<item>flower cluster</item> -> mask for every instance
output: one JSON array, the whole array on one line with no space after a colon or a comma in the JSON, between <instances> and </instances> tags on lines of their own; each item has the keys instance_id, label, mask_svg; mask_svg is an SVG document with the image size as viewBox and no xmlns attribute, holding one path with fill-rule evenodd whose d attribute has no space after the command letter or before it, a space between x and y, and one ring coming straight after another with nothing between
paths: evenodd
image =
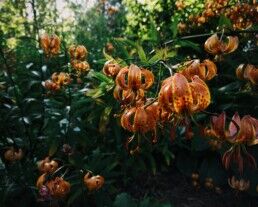
<instances>
[{"instance_id":1,"label":"flower cluster","mask_svg":"<svg viewBox=\"0 0 258 207\"><path fill-rule=\"evenodd\" d=\"M38 168L41 174L38 179L36 183L37 188L39 189L39 193L41 197L43 200L58 199L64 198L70 192L71 184L67 181L63 179L64 175L60 177L56 176L56 174L59 170L63 168L64 166L59 167L58 169L59 163L54 160L49 158L51 157L46 157L46 158L38 162ZM103 185L104 183L104 179L101 175L93 176L89 173L86 173L83 180L85 185L88 189L90 191L96 190L100 189Z\"/></svg>"},{"instance_id":2,"label":"flower cluster","mask_svg":"<svg viewBox=\"0 0 258 207\"><path fill-rule=\"evenodd\" d=\"M228 18L229 18L232 23L233 28L236 29L246 29L250 28L253 24L257 23L258 16L257 9L257 3L238 3L232 6L229 0L206 0L203 11L199 14L195 15L193 14L189 15L189 20L191 23L188 27L186 23L180 22L178 25L178 29L179 27L180 31L184 31L189 27L200 26L210 21L211 18L218 17L222 15L224 15ZM182 3L182 1L177 1L176 6L178 10L182 10L187 6Z\"/></svg>"},{"instance_id":3,"label":"flower cluster","mask_svg":"<svg viewBox=\"0 0 258 207\"><path fill-rule=\"evenodd\" d=\"M232 120L229 124L228 129L226 129L226 115L227 114L223 113L218 116L213 116L211 119L211 128L206 128L206 132L205 132L207 136L213 137L223 142L226 141L232 145L230 149L223 154L222 162L227 170L232 162L237 164L240 172L243 172L244 162L244 157L250 166L254 167L256 166L256 162L252 155L247 152L244 145L254 145L258 144L258 120L248 115L246 115L241 119L237 112L232 118Z\"/></svg>"},{"instance_id":4,"label":"flower cluster","mask_svg":"<svg viewBox=\"0 0 258 207\"><path fill-rule=\"evenodd\" d=\"M90 69L90 67L88 63L85 59L87 58L88 52L86 48L82 45L79 45L77 46L74 45L69 48L69 52L71 60L71 64L73 68L76 72L78 76L79 76L84 73L88 72Z\"/></svg>"}]
</instances>

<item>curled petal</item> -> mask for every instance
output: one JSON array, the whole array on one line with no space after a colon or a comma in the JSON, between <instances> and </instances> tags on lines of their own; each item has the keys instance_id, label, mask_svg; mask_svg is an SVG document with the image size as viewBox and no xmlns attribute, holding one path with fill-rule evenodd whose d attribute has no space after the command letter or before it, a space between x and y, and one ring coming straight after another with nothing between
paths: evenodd
<instances>
[{"instance_id":1,"label":"curled petal","mask_svg":"<svg viewBox=\"0 0 258 207\"><path fill-rule=\"evenodd\" d=\"M142 88L146 90L147 89L151 87L154 81L154 76L152 72L148 70L144 69L141 70L141 71L144 78L144 84L142 84Z\"/></svg>"},{"instance_id":2,"label":"curled petal","mask_svg":"<svg viewBox=\"0 0 258 207\"><path fill-rule=\"evenodd\" d=\"M190 84L192 94L193 102L190 109L191 112L197 112L205 109L209 106L211 97L210 96L209 88L208 87L205 83L205 82L201 80L198 76L194 76L196 77L193 77L193 81Z\"/></svg>"},{"instance_id":3,"label":"curled petal","mask_svg":"<svg viewBox=\"0 0 258 207\"><path fill-rule=\"evenodd\" d=\"M244 71L246 65L245 64L241 64L237 67L236 71L236 75L238 79L242 80L246 79L244 77L244 73L245 69Z\"/></svg>"},{"instance_id":4,"label":"curled petal","mask_svg":"<svg viewBox=\"0 0 258 207\"><path fill-rule=\"evenodd\" d=\"M237 36L229 36L228 38L227 36L228 42L223 49L223 51L221 52L226 53L230 53L234 51L238 48L239 40Z\"/></svg>"},{"instance_id":5,"label":"curled petal","mask_svg":"<svg viewBox=\"0 0 258 207\"><path fill-rule=\"evenodd\" d=\"M148 124L149 124L148 120L148 116L146 112L143 107L139 107L139 109L138 107L135 114L134 123L134 130L137 131L142 132L144 133L148 131L148 126L149 128Z\"/></svg>"},{"instance_id":6,"label":"curled petal","mask_svg":"<svg viewBox=\"0 0 258 207\"><path fill-rule=\"evenodd\" d=\"M129 68L127 67L125 67L121 69L117 75L116 80L116 85L120 86L121 88L125 90L128 89L129 89L128 79L126 82L126 74L128 74Z\"/></svg>"},{"instance_id":7,"label":"curled petal","mask_svg":"<svg viewBox=\"0 0 258 207\"><path fill-rule=\"evenodd\" d=\"M225 129L226 115L224 111L223 113L221 113L218 117L216 116L212 116L211 121L212 132L213 131L214 131L216 136L219 138L224 138L225 136Z\"/></svg>"},{"instance_id":8,"label":"curled petal","mask_svg":"<svg viewBox=\"0 0 258 207\"><path fill-rule=\"evenodd\" d=\"M205 71L205 79L203 80L211 80L215 75L216 77L217 72L217 68L214 62L211 61L207 59L203 61L206 71L205 69L206 73Z\"/></svg>"},{"instance_id":9,"label":"curled petal","mask_svg":"<svg viewBox=\"0 0 258 207\"><path fill-rule=\"evenodd\" d=\"M233 121L230 122L229 127L229 135L231 138L235 138L233 137L236 136L238 132L238 129L236 125L238 125L239 129L240 127L241 120L240 117L238 113L235 113L233 117L232 118Z\"/></svg>"},{"instance_id":10,"label":"curled petal","mask_svg":"<svg viewBox=\"0 0 258 207\"><path fill-rule=\"evenodd\" d=\"M240 126L240 130L236 138L236 141L240 142L244 141L253 140L256 138L256 129L254 124L252 120L252 117L248 115L245 115L241 120Z\"/></svg>"},{"instance_id":11,"label":"curled petal","mask_svg":"<svg viewBox=\"0 0 258 207\"><path fill-rule=\"evenodd\" d=\"M130 64L128 75L128 87L132 89L136 90L141 88L142 75L141 70L138 66L132 64L131 66Z\"/></svg>"},{"instance_id":12,"label":"curled petal","mask_svg":"<svg viewBox=\"0 0 258 207\"><path fill-rule=\"evenodd\" d=\"M238 48L239 41L237 36L227 36L228 42L224 42L218 38L217 34L213 34L212 36L207 39L204 45L205 50L209 53L215 55L223 54L224 53L230 53L234 51Z\"/></svg>"},{"instance_id":13,"label":"curled petal","mask_svg":"<svg viewBox=\"0 0 258 207\"><path fill-rule=\"evenodd\" d=\"M136 113L136 108L133 108L125 110L121 117L121 126L125 129L131 132L134 132L134 124L133 126L135 111Z\"/></svg>"},{"instance_id":14,"label":"curled petal","mask_svg":"<svg viewBox=\"0 0 258 207\"><path fill-rule=\"evenodd\" d=\"M166 85L164 84L159 93L159 95L158 102L161 107L168 111L172 111L174 110L173 101L172 84L166 84Z\"/></svg>"},{"instance_id":15,"label":"curled petal","mask_svg":"<svg viewBox=\"0 0 258 207\"><path fill-rule=\"evenodd\" d=\"M172 83L173 103L174 109L173 109L176 113L180 113L186 109L187 109L192 105L193 101L191 94L191 90L190 88L187 80L182 74L176 73L173 77Z\"/></svg>"},{"instance_id":16,"label":"curled petal","mask_svg":"<svg viewBox=\"0 0 258 207\"><path fill-rule=\"evenodd\" d=\"M244 78L250 81L253 85L257 85L258 83L258 68L255 67L255 66L248 64L245 70L244 74Z\"/></svg>"},{"instance_id":17,"label":"curled petal","mask_svg":"<svg viewBox=\"0 0 258 207\"><path fill-rule=\"evenodd\" d=\"M204 45L205 50L209 53L215 55L221 53L221 43L218 38L218 37L216 33L214 34L206 40L206 41Z\"/></svg>"},{"instance_id":18,"label":"curled petal","mask_svg":"<svg viewBox=\"0 0 258 207\"><path fill-rule=\"evenodd\" d=\"M41 48L45 51L46 50L48 50L50 43L50 39L48 35L49 34L44 34L40 36L40 44Z\"/></svg>"},{"instance_id":19,"label":"curled petal","mask_svg":"<svg viewBox=\"0 0 258 207\"><path fill-rule=\"evenodd\" d=\"M205 80L211 80L217 73L217 68L215 64L211 61L207 59L202 62L201 64L199 59L195 59L197 60L194 60L186 62L186 68L181 71L180 73L181 73L190 81L195 75L199 76L200 79Z\"/></svg>"}]
</instances>

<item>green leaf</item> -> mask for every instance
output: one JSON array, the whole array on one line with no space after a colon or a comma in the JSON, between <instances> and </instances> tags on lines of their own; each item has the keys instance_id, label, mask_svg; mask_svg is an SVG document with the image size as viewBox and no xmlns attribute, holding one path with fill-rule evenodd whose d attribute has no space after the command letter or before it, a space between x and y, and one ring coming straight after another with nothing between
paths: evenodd
<instances>
[{"instance_id":1,"label":"green leaf","mask_svg":"<svg viewBox=\"0 0 258 207\"><path fill-rule=\"evenodd\" d=\"M155 64L153 63L157 62L162 59L162 57L160 53L157 53L151 57L148 61L148 64Z\"/></svg>"},{"instance_id":2,"label":"green leaf","mask_svg":"<svg viewBox=\"0 0 258 207\"><path fill-rule=\"evenodd\" d=\"M147 63L147 58L142 46L138 45L137 44L137 49L138 55L140 60L145 63L146 61Z\"/></svg>"},{"instance_id":3,"label":"green leaf","mask_svg":"<svg viewBox=\"0 0 258 207\"><path fill-rule=\"evenodd\" d=\"M201 50L199 44L192 42L188 40L180 40L176 43L178 44L182 47L189 47L199 52L201 52Z\"/></svg>"},{"instance_id":4,"label":"green leaf","mask_svg":"<svg viewBox=\"0 0 258 207\"><path fill-rule=\"evenodd\" d=\"M178 34L178 30L177 26L179 22L179 21L178 17L175 17L175 19L174 17L171 25L170 28L172 32L172 37L175 38L176 38L177 34Z\"/></svg>"},{"instance_id":5,"label":"green leaf","mask_svg":"<svg viewBox=\"0 0 258 207\"><path fill-rule=\"evenodd\" d=\"M99 131L102 135L103 134L106 132L106 127L109 121L109 119L112 109L112 107L106 107L103 111L100 118L99 125Z\"/></svg>"},{"instance_id":6,"label":"green leaf","mask_svg":"<svg viewBox=\"0 0 258 207\"><path fill-rule=\"evenodd\" d=\"M225 27L226 26L231 28L232 26L231 20L225 16L223 14L221 17L220 15L218 26L223 27Z\"/></svg>"},{"instance_id":7,"label":"green leaf","mask_svg":"<svg viewBox=\"0 0 258 207\"><path fill-rule=\"evenodd\" d=\"M107 61L108 60L114 60L114 58L105 52L105 48L103 48L103 54Z\"/></svg>"}]
</instances>

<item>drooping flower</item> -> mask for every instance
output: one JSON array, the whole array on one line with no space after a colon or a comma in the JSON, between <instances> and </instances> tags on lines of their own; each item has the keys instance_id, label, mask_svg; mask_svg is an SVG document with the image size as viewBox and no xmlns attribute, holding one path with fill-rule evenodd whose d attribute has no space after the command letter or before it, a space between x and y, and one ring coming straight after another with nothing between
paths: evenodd
<instances>
[{"instance_id":1,"label":"drooping flower","mask_svg":"<svg viewBox=\"0 0 258 207\"><path fill-rule=\"evenodd\" d=\"M21 160L23 156L23 150L21 149L16 149L13 147L8 148L5 152L4 155L5 160L12 162L19 160Z\"/></svg>"},{"instance_id":2,"label":"drooping flower","mask_svg":"<svg viewBox=\"0 0 258 207\"><path fill-rule=\"evenodd\" d=\"M139 102L144 100L145 96L143 88L136 91L132 90L133 89L124 90L117 85L114 90L113 92L114 98L120 102L122 106L130 105L134 105Z\"/></svg>"},{"instance_id":3,"label":"drooping flower","mask_svg":"<svg viewBox=\"0 0 258 207\"><path fill-rule=\"evenodd\" d=\"M62 72L58 73L56 72L52 74L51 78L52 82L53 82L59 85L60 86L68 85L71 81L70 75L67 73Z\"/></svg>"},{"instance_id":4,"label":"drooping flower","mask_svg":"<svg viewBox=\"0 0 258 207\"><path fill-rule=\"evenodd\" d=\"M210 103L210 94L208 86L198 76L194 76L191 82L188 82L184 75L180 74L181 73L176 73L176 74L164 80L161 87L158 100L159 104L165 111L172 112L177 114L186 113L195 113L203 110L207 108Z\"/></svg>"},{"instance_id":5,"label":"drooping flower","mask_svg":"<svg viewBox=\"0 0 258 207\"><path fill-rule=\"evenodd\" d=\"M71 79L69 74L67 73L62 72L58 73L57 72L53 73L50 80L47 80L42 83L43 86L47 89L53 91L57 91L61 89L61 87L67 85L71 83Z\"/></svg>"},{"instance_id":6,"label":"drooping flower","mask_svg":"<svg viewBox=\"0 0 258 207\"><path fill-rule=\"evenodd\" d=\"M154 81L154 76L152 72L146 69L142 69L137 66L132 64L128 67L125 67L121 69L117 75L116 80L116 84L118 85L124 90L132 89L133 90L143 89L145 90L149 88L150 88Z\"/></svg>"},{"instance_id":7,"label":"drooping flower","mask_svg":"<svg viewBox=\"0 0 258 207\"><path fill-rule=\"evenodd\" d=\"M206 128L206 135L214 137L222 141L227 141L232 144L231 148L225 152L222 158L222 162L225 168L228 169L232 163L236 163L238 167L240 173L242 173L244 168L244 164L246 161L248 165L252 167L256 167L256 162L254 158L251 154L247 152L245 145L254 145L258 144L258 120L257 120L249 115L246 115L241 119L237 112L232 118L232 120L229 124L228 128L226 128L226 115L224 112L218 116L213 116L211 119L211 128L209 129Z\"/></svg>"},{"instance_id":8,"label":"drooping flower","mask_svg":"<svg viewBox=\"0 0 258 207\"><path fill-rule=\"evenodd\" d=\"M90 66L88 62L86 61L84 61L72 60L71 63L72 66L76 71L78 75L85 73L86 73L90 70Z\"/></svg>"},{"instance_id":9,"label":"drooping flower","mask_svg":"<svg viewBox=\"0 0 258 207\"><path fill-rule=\"evenodd\" d=\"M195 75L199 76L199 78L205 81L207 80L211 80L212 78L216 76L217 72L217 68L215 64L211 61L208 59L207 59L202 62L201 63L199 59L194 59L196 60L192 60L185 63L185 68L181 71L179 72L182 74L188 79L186 80L191 80Z\"/></svg>"},{"instance_id":10,"label":"drooping flower","mask_svg":"<svg viewBox=\"0 0 258 207\"><path fill-rule=\"evenodd\" d=\"M84 61L88 54L88 52L86 48L82 45L76 45L78 46L72 45L69 49L69 53L72 60L77 60Z\"/></svg>"},{"instance_id":11,"label":"drooping flower","mask_svg":"<svg viewBox=\"0 0 258 207\"><path fill-rule=\"evenodd\" d=\"M121 68L114 60L109 60L111 61L107 61L104 65L103 69L103 73L107 76L115 78L119 72Z\"/></svg>"},{"instance_id":12,"label":"drooping flower","mask_svg":"<svg viewBox=\"0 0 258 207\"><path fill-rule=\"evenodd\" d=\"M213 55L217 55L226 54L233 52L238 48L239 41L237 36L227 36L227 42L224 41L218 38L217 34L216 33L207 39L204 45L205 50L209 53Z\"/></svg>"},{"instance_id":13,"label":"drooping flower","mask_svg":"<svg viewBox=\"0 0 258 207\"><path fill-rule=\"evenodd\" d=\"M86 187L87 187L89 191L92 191L100 189L104 184L105 180L103 179L105 178L99 175L93 176L88 172L84 177L84 183Z\"/></svg>"},{"instance_id":14,"label":"drooping flower","mask_svg":"<svg viewBox=\"0 0 258 207\"><path fill-rule=\"evenodd\" d=\"M245 180L241 178L240 180L235 178L234 175L233 177L228 179L228 183L230 187L238 191L246 191L248 190L250 186L250 182L249 180Z\"/></svg>"},{"instance_id":15,"label":"drooping flower","mask_svg":"<svg viewBox=\"0 0 258 207\"><path fill-rule=\"evenodd\" d=\"M40 36L40 45L46 55L51 57L52 56L59 54L60 50L60 46L61 44L60 40L58 36L54 34L53 35L43 34L44 35Z\"/></svg>"},{"instance_id":16,"label":"drooping flower","mask_svg":"<svg viewBox=\"0 0 258 207\"><path fill-rule=\"evenodd\" d=\"M153 142L156 142L156 125L159 118L159 106L157 102L155 102L150 105L149 106L145 105L133 107L125 110L122 115L121 118L121 126L125 129L129 131L134 133L137 132L143 134L144 134L148 132L152 132L153 134Z\"/></svg>"},{"instance_id":17,"label":"drooping flower","mask_svg":"<svg viewBox=\"0 0 258 207\"><path fill-rule=\"evenodd\" d=\"M218 116L212 116L211 121L211 127L210 129L206 129L206 134L223 140L228 141L231 143L246 143L250 145L253 145L257 143L258 135L258 120L254 118L249 115L246 115L241 119L238 113L234 113L236 114L232 117L232 120L229 125L228 129L226 129L226 115L224 111L223 113Z\"/></svg>"},{"instance_id":18,"label":"drooping flower","mask_svg":"<svg viewBox=\"0 0 258 207\"><path fill-rule=\"evenodd\" d=\"M249 64L241 64L237 67L236 71L236 75L239 79L244 80L250 81L253 85L258 85L258 68L253 65Z\"/></svg>"},{"instance_id":19,"label":"drooping flower","mask_svg":"<svg viewBox=\"0 0 258 207\"><path fill-rule=\"evenodd\" d=\"M56 171L58 167L58 163L54 160L50 160L49 156L48 158L47 156L44 160L40 160L38 163L38 168L41 173L52 173Z\"/></svg>"},{"instance_id":20,"label":"drooping flower","mask_svg":"<svg viewBox=\"0 0 258 207\"><path fill-rule=\"evenodd\" d=\"M45 185L46 185L49 190L50 193L53 198L64 198L70 191L70 187L71 187L70 183L64 180L63 178L59 177L55 177L55 178L48 181L47 181Z\"/></svg>"},{"instance_id":21,"label":"drooping flower","mask_svg":"<svg viewBox=\"0 0 258 207\"><path fill-rule=\"evenodd\" d=\"M243 173L244 167L246 163L249 167L256 168L257 165L256 162L255 158L249 153L247 151L244 145L233 145L231 148L224 153L222 159L222 163L227 170L229 169L232 164L236 164L237 168L238 166L238 171L241 173Z\"/></svg>"}]
</instances>

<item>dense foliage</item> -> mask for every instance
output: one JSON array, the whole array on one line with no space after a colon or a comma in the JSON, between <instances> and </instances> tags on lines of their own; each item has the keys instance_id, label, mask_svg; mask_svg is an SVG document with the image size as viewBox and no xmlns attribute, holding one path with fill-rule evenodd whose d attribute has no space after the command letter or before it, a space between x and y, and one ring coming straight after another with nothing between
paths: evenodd
<instances>
[{"instance_id":1,"label":"dense foliage","mask_svg":"<svg viewBox=\"0 0 258 207\"><path fill-rule=\"evenodd\" d=\"M136 199L128 193L137 179L139 188L152 177L175 168L190 179L189 185L193 185L193 191L203 187L219 194L225 189L231 188L240 193L245 193L254 197L258 195L257 153L258 135L258 71L257 28L258 10L256 2L238 2L229 0L205 1L190 0L184 1L146 1L114 1L100 0L92 8L84 9L73 1L66 1L69 13L69 17L62 17L56 1L32 0L7 1L0 3L0 60L0 108L1 114L0 123L1 135L0 184L1 206L148 206L173 206L173 201L156 201L152 193L146 193L145 197Z\"/></svg>"}]
</instances>

